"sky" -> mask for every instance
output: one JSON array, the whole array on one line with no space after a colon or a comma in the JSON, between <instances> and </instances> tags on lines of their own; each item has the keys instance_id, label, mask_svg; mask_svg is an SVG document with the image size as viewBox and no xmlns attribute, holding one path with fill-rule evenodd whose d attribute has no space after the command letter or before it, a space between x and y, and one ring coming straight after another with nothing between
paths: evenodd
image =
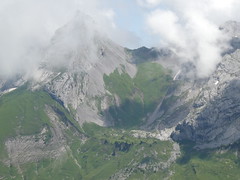
<instances>
[{"instance_id":1,"label":"sky","mask_svg":"<svg viewBox=\"0 0 240 180\"><path fill-rule=\"evenodd\" d=\"M99 26L99 30L105 33L111 39L122 46L130 48L137 48L142 46L153 47L168 47L179 56L179 61L184 62L192 62L196 65L199 77L205 77L211 74L221 59L221 53L229 47L229 37L218 29L225 21L232 20L240 21L239 16L240 4L239 0L139 0L40 0L0 0L0 76L10 76L18 72L22 72L35 67L42 58L41 50L47 47L56 30L68 23L79 11L92 17Z\"/></svg>"}]
</instances>

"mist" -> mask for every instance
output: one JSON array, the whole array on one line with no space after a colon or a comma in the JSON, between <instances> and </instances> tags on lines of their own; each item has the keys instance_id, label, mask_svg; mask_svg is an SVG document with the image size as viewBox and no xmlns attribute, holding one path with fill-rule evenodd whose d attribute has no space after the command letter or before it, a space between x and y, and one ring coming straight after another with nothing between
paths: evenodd
<instances>
[{"instance_id":1,"label":"mist","mask_svg":"<svg viewBox=\"0 0 240 180\"><path fill-rule=\"evenodd\" d=\"M232 38L218 28L226 21L231 20L239 20L238 13L240 9L240 2L236 0L224 1L226 0L202 0L198 1L190 0L138 0L139 5L144 8L148 8L148 12L146 16L146 23L151 34L159 39L159 46L168 46L180 57L181 62L187 62L189 61L194 63L197 69L197 75L204 78L210 75L214 71L216 66L221 60L221 54L229 48L229 40Z\"/></svg>"},{"instance_id":2,"label":"mist","mask_svg":"<svg viewBox=\"0 0 240 180\"><path fill-rule=\"evenodd\" d=\"M52 39L58 29L60 29L70 22L80 13L85 14L93 19L94 23L89 23L89 25L96 24L96 26L88 27L88 29L98 28L98 31L103 33L107 37L123 46L131 45L137 41L137 37L130 32L118 29L114 21L115 11L106 5L109 0L104 0L100 2L97 0L43 0L39 1L35 0L2 0L0 3L0 60L0 78L10 78L13 76L20 74L24 74L31 77L34 71L39 67L39 63L46 60L46 52L50 45L51 47ZM69 33L69 39L67 36L62 42L66 43L61 45L67 50L72 48L73 44L77 44L81 40L73 37ZM61 63L62 59L55 58L55 64ZM88 36L92 36L89 33Z\"/></svg>"}]
</instances>

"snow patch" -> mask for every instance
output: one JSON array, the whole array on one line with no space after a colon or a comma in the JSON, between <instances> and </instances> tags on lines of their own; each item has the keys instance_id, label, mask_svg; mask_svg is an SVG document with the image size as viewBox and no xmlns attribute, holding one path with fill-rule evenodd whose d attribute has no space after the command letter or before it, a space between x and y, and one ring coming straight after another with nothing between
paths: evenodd
<instances>
[{"instance_id":1,"label":"snow patch","mask_svg":"<svg viewBox=\"0 0 240 180\"><path fill-rule=\"evenodd\" d=\"M2 95L9 93L17 89L18 88L11 88L9 89L8 89L2 92Z\"/></svg>"},{"instance_id":2,"label":"snow patch","mask_svg":"<svg viewBox=\"0 0 240 180\"><path fill-rule=\"evenodd\" d=\"M181 71L180 69L174 77L173 80L175 81L180 73L181 73Z\"/></svg>"}]
</instances>

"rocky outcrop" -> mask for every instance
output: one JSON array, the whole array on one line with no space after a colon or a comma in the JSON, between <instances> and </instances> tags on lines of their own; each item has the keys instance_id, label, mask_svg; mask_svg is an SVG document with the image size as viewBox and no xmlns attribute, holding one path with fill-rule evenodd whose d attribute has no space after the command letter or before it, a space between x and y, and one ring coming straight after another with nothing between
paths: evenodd
<instances>
[{"instance_id":1,"label":"rocky outcrop","mask_svg":"<svg viewBox=\"0 0 240 180\"><path fill-rule=\"evenodd\" d=\"M200 148L212 148L230 144L240 139L239 129L240 117L239 110L240 98L239 93L240 95L239 87L240 89L240 51L238 50L230 55L226 55L218 66L216 70L212 76L206 81L206 83L199 92L199 93L196 99L194 99L191 109L184 122L177 126L177 133L173 133L173 138L179 140L189 139L196 142L197 146Z\"/></svg>"},{"instance_id":2,"label":"rocky outcrop","mask_svg":"<svg viewBox=\"0 0 240 180\"><path fill-rule=\"evenodd\" d=\"M31 162L36 162L44 158L52 158L54 159L63 155L67 150L67 144L65 136L64 131L66 127L60 120L57 115L50 107L46 107L46 113L48 116L52 125L52 127L47 126L43 128L39 134L26 136L19 136L9 139L5 142L5 146L8 154L8 159L4 160L4 163L8 165L15 165L15 166Z\"/></svg>"}]
</instances>

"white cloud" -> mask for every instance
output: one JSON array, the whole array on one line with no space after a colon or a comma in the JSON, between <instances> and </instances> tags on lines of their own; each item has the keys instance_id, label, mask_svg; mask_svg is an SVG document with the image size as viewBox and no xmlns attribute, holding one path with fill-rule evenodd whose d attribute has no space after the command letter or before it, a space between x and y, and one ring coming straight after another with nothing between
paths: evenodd
<instances>
[{"instance_id":1,"label":"white cloud","mask_svg":"<svg viewBox=\"0 0 240 180\"><path fill-rule=\"evenodd\" d=\"M32 68L40 61L41 57L41 49L45 47L54 33L57 28L58 28L68 21L72 16L73 4L68 4L66 0L62 0L58 1L59 6L55 6L56 4L54 0L47 1L47 0L36 1L28 0L6 0L0 2L0 24L0 47L1 51L0 56L0 76L5 75L9 76L13 74L20 73Z\"/></svg>"},{"instance_id":2,"label":"white cloud","mask_svg":"<svg viewBox=\"0 0 240 180\"><path fill-rule=\"evenodd\" d=\"M160 10L156 10L149 14L147 21L148 24L152 30L152 32L161 36L163 41L162 43L169 42L173 43L171 44L176 44L182 46L180 47L184 46L184 42L185 44L182 34L183 36L182 28L179 24L179 19L174 12L168 10L164 11Z\"/></svg>"},{"instance_id":3,"label":"white cloud","mask_svg":"<svg viewBox=\"0 0 240 180\"><path fill-rule=\"evenodd\" d=\"M116 13L109 5L114 3L109 0L87 0L43 0L39 1L35 0L1 0L0 3L0 63L0 76L5 75L11 75L17 72L22 72L35 67L42 58L42 52L57 29L65 24L74 17L78 10L92 16L96 23L100 24L99 30L103 32L109 37L121 45L135 47L139 39L132 33L127 30L120 29L115 22L115 18L119 20L120 24L125 20L120 18L115 5ZM230 19L239 20L240 1L236 0L201 0L197 1L193 0L136 0L141 6L146 7L141 9L141 13L147 13L147 24L151 33L153 36L152 40L158 39L162 45L169 45L182 59L194 62L198 67L198 72L200 76L210 74L220 59L220 54L226 45L227 39L218 28L223 22ZM129 28L136 32L140 27L141 22L134 23L134 21L141 21L138 18L134 18L133 25ZM148 40L148 34L142 31L139 36L146 36ZM124 1L125 7L129 3ZM130 8L133 12L135 8ZM140 13L139 9L135 11ZM122 2L118 1L119 5ZM126 8L126 11L130 10Z\"/></svg>"},{"instance_id":4,"label":"white cloud","mask_svg":"<svg viewBox=\"0 0 240 180\"><path fill-rule=\"evenodd\" d=\"M169 46L185 61L193 61L197 67L199 77L206 77L213 72L217 63L221 60L221 54L228 46L229 38L219 30L219 26L227 20L238 20L238 13L240 9L240 3L236 0L223 1L219 0L202 0L198 1L188 0L163 0L158 4L156 4L155 8L149 12L146 21L151 33L155 36L158 36L160 44Z\"/></svg>"},{"instance_id":5,"label":"white cloud","mask_svg":"<svg viewBox=\"0 0 240 180\"><path fill-rule=\"evenodd\" d=\"M92 17L98 25L99 30L106 34L110 38L116 41L122 45L127 44L128 40L133 41L137 40L131 33L124 31L118 29L114 21L115 15L114 10L105 5L109 0L102 0L101 2L97 0L38 0L1 0L0 3L0 52L0 76L10 76L14 74L29 71L36 67L43 57L42 51L47 47L56 30L64 25L68 22L75 16L77 11L80 11Z\"/></svg>"}]
</instances>

